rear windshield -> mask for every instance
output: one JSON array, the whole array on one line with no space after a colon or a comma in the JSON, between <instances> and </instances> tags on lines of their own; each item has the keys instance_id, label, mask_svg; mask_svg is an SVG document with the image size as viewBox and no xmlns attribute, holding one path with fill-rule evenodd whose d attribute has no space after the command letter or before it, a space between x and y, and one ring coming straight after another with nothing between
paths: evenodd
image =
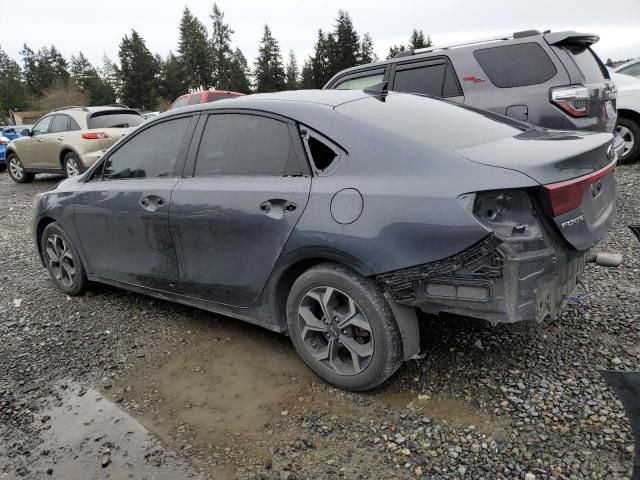
<instances>
[{"instance_id":1,"label":"rear windshield","mask_svg":"<svg viewBox=\"0 0 640 480\"><path fill-rule=\"evenodd\" d=\"M136 112L128 110L115 109L111 110L102 111L91 114L88 121L88 129L107 128L127 128L137 126L144 122L144 118Z\"/></svg>"},{"instance_id":2,"label":"rear windshield","mask_svg":"<svg viewBox=\"0 0 640 480\"><path fill-rule=\"evenodd\" d=\"M207 99L207 102L212 102L228 98L232 98L238 95L234 95L225 93L221 93L209 92Z\"/></svg>"},{"instance_id":3,"label":"rear windshield","mask_svg":"<svg viewBox=\"0 0 640 480\"><path fill-rule=\"evenodd\" d=\"M604 66L599 59L590 48L576 48L566 47L567 51L573 56L574 61L581 72L586 83L594 83L603 81L605 79L609 79L609 75Z\"/></svg>"},{"instance_id":4,"label":"rear windshield","mask_svg":"<svg viewBox=\"0 0 640 480\"><path fill-rule=\"evenodd\" d=\"M502 88L518 87L543 83L554 77L557 72L555 65L541 46L534 42L480 49L475 51L474 55L481 67L495 86Z\"/></svg>"}]
</instances>

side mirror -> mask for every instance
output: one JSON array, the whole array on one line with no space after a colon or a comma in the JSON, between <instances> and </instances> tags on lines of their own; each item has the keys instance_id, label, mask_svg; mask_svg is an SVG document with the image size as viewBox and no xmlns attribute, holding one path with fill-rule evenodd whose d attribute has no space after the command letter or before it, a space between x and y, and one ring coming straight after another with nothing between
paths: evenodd
<instances>
[{"instance_id":1,"label":"side mirror","mask_svg":"<svg viewBox=\"0 0 640 480\"><path fill-rule=\"evenodd\" d=\"M21 136L31 136L31 132L30 129L26 128L21 131Z\"/></svg>"}]
</instances>

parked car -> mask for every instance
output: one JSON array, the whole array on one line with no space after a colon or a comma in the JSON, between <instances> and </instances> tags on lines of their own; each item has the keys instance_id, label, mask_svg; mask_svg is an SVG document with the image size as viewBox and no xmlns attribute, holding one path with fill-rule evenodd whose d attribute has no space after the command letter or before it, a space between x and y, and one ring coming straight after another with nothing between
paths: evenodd
<instances>
[{"instance_id":1,"label":"parked car","mask_svg":"<svg viewBox=\"0 0 640 480\"><path fill-rule=\"evenodd\" d=\"M26 129L31 129L34 125L15 125L13 126L8 126L0 128L1 134L10 140L13 140L22 136L20 133Z\"/></svg>"},{"instance_id":2,"label":"parked car","mask_svg":"<svg viewBox=\"0 0 640 480\"><path fill-rule=\"evenodd\" d=\"M617 98L617 107L618 119L616 127L616 134L621 137L624 142L624 149L620 156L620 163L631 163L637 161L640 157L640 78L624 74L616 73L612 73L611 76L617 88L618 93Z\"/></svg>"},{"instance_id":3,"label":"parked car","mask_svg":"<svg viewBox=\"0 0 640 480\"><path fill-rule=\"evenodd\" d=\"M621 65L614 69L615 73L623 74L640 78L640 58L632 60Z\"/></svg>"},{"instance_id":4,"label":"parked car","mask_svg":"<svg viewBox=\"0 0 640 480\"><path fill-rule=\"evenodd\" d=\"M324 89L361 89L385 82L390 90L438 96L548 128L613 132L616 122L615 89L606 68L590 47L600 39L597 35L566 31L540 33L535 29L487 39L401 52L391 59L343 70L330 79ZM459 135L467 134L459 129Z\"/></svg>"},{"instance_id":5,"label":"parked car","mask_svg":"<svg viewBox=\"0 0 640 480\"><path fill-rule=\"evenodd\" d=\"M4 126L0 128L0 172L4 172L7 168L6 159L6 148L9 142L14 139L20 137L20 130L24 128L28 128L31 126Z\"/></svg>"},{"instance_id":6,"label":"parked car","mask_svg":"<svg viewBox=\"0 0 640 480\"><path fill-rule=\"evenodd\" d=\"M1 135L1 132L0 134L0 172L4 172L7 168L6 163L6 145L9 143L10 139Z\"/></svg>"},{"instance_id":7,"label":"parked car","mask_svg":"<svg viewBox=\"0 0 640 480\"><path fill-rule=\"evenodd\" d=\"M241 96L245 95L238 92L215 90L204 90L204 91L186 94L177 98L169 108L169 110L186 106L191 105L214 102L219 100Z\"/></svg>"},{"instance_id":8,"label":"parked car","mask_svg":"<svg viewBox=\"0 0 640 480\"><path fill-rule=\"evenodd\" d=\"M615 218L615 195L613 137L610 133L550 131L440 99L401 93L317 90L255 95L180 109L147 122L115 145L87 173L64 181L38 197L32 231L41 257L55 285L67 295L80 295L93 280L235 317L280 332L288 332L299 355L314 372L331 384L350 390L369 390L389 378L403 362L419 353L418 309L433 313L448 312L500 323L554 318L581 276L588 250L600 242Z\"/></svg>"},{"instance_id":9,"label":"parked car","mask_svg":"<svg viewBox=\"0 0 640 480\"><path fill-rule=\"evenodd\" d=\"M10 176L17 183L31 182L37 173L61 173L69 177L79 174L95 163L105 150L129 132L131 128L140 125L144 120L136 111L117 107L65 107L53 111L44 116L30 129L23 129L21 136L7 145L7 162Z\"/></svg>"}]
</instances>

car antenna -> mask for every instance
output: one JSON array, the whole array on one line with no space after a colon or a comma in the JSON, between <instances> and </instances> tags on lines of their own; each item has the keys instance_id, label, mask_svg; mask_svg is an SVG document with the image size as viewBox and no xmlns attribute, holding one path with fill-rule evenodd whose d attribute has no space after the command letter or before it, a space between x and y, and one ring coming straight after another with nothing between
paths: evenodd
<instances>
[{"instance_id":1,"label":"car antenna","mask_svg":"<svg viewBox=\"0 0 640 480\"><path fill-rule=\"evenodd\" d=\"M384 102L386 97L389 93L388 88L389 80L376 84L375 84L364 89L364 93L368 94L374 97L383 102Z\"/></svg>"}]
</instances>

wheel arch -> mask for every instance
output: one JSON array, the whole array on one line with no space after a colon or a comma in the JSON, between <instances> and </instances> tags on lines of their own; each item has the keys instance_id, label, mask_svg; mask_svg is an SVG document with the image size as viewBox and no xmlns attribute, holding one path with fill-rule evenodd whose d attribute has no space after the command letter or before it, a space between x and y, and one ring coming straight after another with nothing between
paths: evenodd
<instances>
[{"instance_id":1,"label":"wheel arch","mask_svg":"<svg viewBox=\"0 0 640 480\"><path fill-rule=\"evenodd\" d=\"M36 225L35 238L37 248L40 259L44 266L44 261L43 254L41 246L41 241L44 230L48 225L56 221L53 217L45 216L40 219Z\"/></svg>"},{"instance_id":2,"label":"wheel arch","mask_svg":"<svg viewBox=\"0 0 640 480\"><path fill-rule=\"evenodd\" d=\"M640 126L640 112L633 110L625 108L620 108L622 109L618 109L618 116L633 120Z\"/></svg>"},{"instance_id":3,"label":"wheel arch","mask_svg":"<svg viewBox=\"0 0 640 480\"><path fill-rule=\"evenodd\" d=\"M72 147L68 146L63 146L60 151L59 158L60 167L64 170L64 160L65 156L69 153L73 153L80 161L80 157L79 155Z\"/></svg>"}]
</instances>

